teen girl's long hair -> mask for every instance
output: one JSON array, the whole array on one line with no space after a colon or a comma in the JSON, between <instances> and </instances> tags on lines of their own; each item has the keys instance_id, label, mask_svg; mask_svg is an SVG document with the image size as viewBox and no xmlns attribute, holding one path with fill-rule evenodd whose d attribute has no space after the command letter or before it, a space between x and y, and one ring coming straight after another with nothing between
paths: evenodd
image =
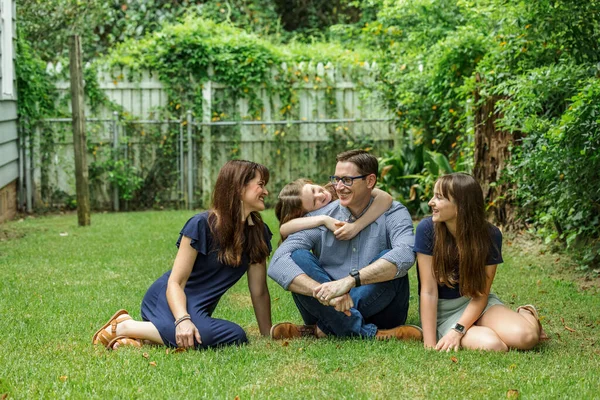
<instances>
[{"instance_id":1,"label":"teen girl's long hair","mask_svg":"<svg viewBox=\"0 0 600 400\"><path fill-rule=\"evenodd\" d=\"M491 244L490 227L485 218L485 213L483 193L481 187L471 175L460 173L455 173L438 178L437 183L440 194L454 203L457 209L456 237L452 236L445 223L434 223L435 235L433 258L434 274L439 283L452 287L458 283L462 295L472 297L484 294L486 279L485 267ZM459 277L457 281L453 268L457 261L459 265Z\"/></svg>"},{"instance_id":2,"label":"teen girl's long hair","mask_svg":"<svg viewBox=\"0 0 600 400\"><path fill-rule=\"evenodd\" d=\"M265 240L265 230L263 222L259 212L251 212L246 223L242 219L242 192L245 186L258 174L267 185L269 178L269 171L265 166L250 161L240 160L233 160L226 163L221 169L218 175L213 192L212 208L209 219L212 234L216 241L215 245L218 246L218 258L221 263L233 266L239 266L242 261L242 255L245 251L249 255L250 263L261 263L265 261L269 253L268 245ZM251 220L254 225L249 225Z\"/></svg>"},{"instance_id":3,"label":"teen girl's long hair","mask_svg":"<svg viewBox=\"0 0 600 400\"><path fill-rule=\"evenodd\" d=\"M279 221L280 226L290 221L290 220L302 217L302 216L308 212L303 208L301 197L303 187L307 184L313 184L313 181L308 179L300 178L284 186L280 192L278 197L278 201L275 207L275 214ZM338 198L334 187L329 183L323 187L332 194L332 200L336 200Z\"/></svg>"}]
</instances>

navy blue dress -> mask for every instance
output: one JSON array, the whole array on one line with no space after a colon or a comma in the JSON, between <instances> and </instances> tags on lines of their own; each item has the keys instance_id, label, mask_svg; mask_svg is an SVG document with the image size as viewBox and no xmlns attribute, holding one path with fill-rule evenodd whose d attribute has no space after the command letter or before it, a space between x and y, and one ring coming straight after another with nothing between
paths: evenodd
<instances>
[{"instance_id":1,"label":"navy blue dress","mask_svg":"<svg viewBox=\"0 0 600 400\"><path fill-rule=\"evenodd\" d=\"M191 239L191 245L198 253L192 270L184 289L187 301L187 310L191 317L192 321L199 331L203 343L196 348L206 348L232 344L239 344L247 342L246 334L240 326L230 321L212 318L213 313L222 295L240 279L248 271L249 259L245 252L242 256L242 262L240 266L234 267L220 263L217 258L218 251L213 248L213 239L209 226L208 219L209 211L198 214L189 219L181 231L177 244L178 248L184 235ZM165 345L177 347L175 335L174 317L168 304L166 296L166 288L171 271L168 271L152 284L145 295L141 307L141 313L143 320L152 322L158 330ZM265 239L271 252L270 240L273 235L265 223Z\"/></svg>"}]
</instances>

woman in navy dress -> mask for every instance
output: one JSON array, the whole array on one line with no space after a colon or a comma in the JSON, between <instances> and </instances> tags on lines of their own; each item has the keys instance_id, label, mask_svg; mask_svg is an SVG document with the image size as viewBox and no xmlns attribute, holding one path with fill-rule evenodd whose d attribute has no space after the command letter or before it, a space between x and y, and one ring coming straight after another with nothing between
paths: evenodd
<instances>
[{"instance_id":1,"label":"woman in navy dress","mask_svg":"<svg viewBox=\"0 0 600 400\"><path fill-rule=\"evenodd\" d=\"M269 179L269 170L258 163L234 159L225 164L219 172L213 193L212 208L191 218L182 229L177 244L179 249L172 269L159 278L149 289L144 297L141 308L143 321L134 321L125 310L119 310L93 336L93 344L101 343L109 349L115 349L121 346L141 346L143 342L182 348L194 347L198 349L245 343L247 339L245 332L240 326L232 322L211 317L222 295L247 272L249 289L255 313L261 334L267 336L272 324L271 319L270 298L266 281L266 259L271 250L270 241L272 234L257 212L265 210L264 197L269 194L265 187Z\"/></svg>"},{"instance_id":2,"label":"woman in navy dress","mask_svg":"<svg viewBox=\"0 0 600 400\"><path fill-rule=\"evenodd\" d=\"M417 227L414 250L417 254L420 302L419 306L425 347L443 351L457 350L461 347L475 349L506 351L510 348L526 350L531 348L547 337L541 326L536 308L532 305L520 306L515 312L504 306L498 297L490 291L495 276L497 265L503 262L501 253L502 235L499 229L486 221L482 189L472 176L460 172L440 177L435 185L433 198L429 202L433 216L422 220Z\"/></svg>"}]
</instances>

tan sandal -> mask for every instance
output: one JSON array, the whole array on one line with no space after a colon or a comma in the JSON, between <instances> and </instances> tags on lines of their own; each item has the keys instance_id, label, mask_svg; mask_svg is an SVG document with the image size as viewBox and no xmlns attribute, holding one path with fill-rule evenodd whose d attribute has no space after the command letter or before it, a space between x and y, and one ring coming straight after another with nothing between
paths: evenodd
<instances>
[{"instance_id":1,"label":"tan sandal","mask_svg":"<svg viewBox=\"0 0 600 400\"><path fill-rule=\"evenodd\" d=\"M534 305L528 304L530 305L519 306L516 310L517 314L522 309L523 309L531 313L536 319L538 323L539 329L539 340L541 341L545 341L550 339L550 338L546 333L543 328L539 318L539 315L537 310Z\"/></svg>"},{"instance_id":2,"label":"tan sandal","mask_svg":"<svg viewBox=\"0 0 600 400\"><path fill-rule=\"evenodd\" d=\"M95 345L101 343L108 348L110 342L116 338L117 325L122 322L128 320L132 319L126 310L122 309L114 314L104 326L97 331L94 335L91 342ZM106 329L110 326L111 330L110 332Z\"/></svg>"},{"instance_id":3,"label":"tan sandal","mask_svg":"<svg viewBox=\"0 0 600 400\"><path fill-rule=\"evenodd\" d=\"M142 342L139 340L125 336L117 336L107 344L107 349L112 350L116 350L114 345L118 344L117 350L119 347L130 346L138 348L142 347Z\"/></svg>"}]
</instances>

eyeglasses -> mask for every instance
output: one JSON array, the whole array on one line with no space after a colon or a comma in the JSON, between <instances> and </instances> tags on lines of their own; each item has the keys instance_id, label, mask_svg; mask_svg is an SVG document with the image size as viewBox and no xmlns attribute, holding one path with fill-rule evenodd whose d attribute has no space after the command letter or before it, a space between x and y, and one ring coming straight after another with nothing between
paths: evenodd
<instances>
[{"instance_id":1,"label":"eyeglasses","mask_svg":"<svg viewBox=\"0 0 600 400\"><path fill-rule=\"evenodd\" d=\"M348 186L348 187L352 186L354 180L362 178L362 179L366 178L369 174L365 174L367 175L353 176L346 176L342 177L334 176L330 176L330 181L334 186L338 184L337 183L341 181L343 185Z\"/></svg>"}]
</instances>

